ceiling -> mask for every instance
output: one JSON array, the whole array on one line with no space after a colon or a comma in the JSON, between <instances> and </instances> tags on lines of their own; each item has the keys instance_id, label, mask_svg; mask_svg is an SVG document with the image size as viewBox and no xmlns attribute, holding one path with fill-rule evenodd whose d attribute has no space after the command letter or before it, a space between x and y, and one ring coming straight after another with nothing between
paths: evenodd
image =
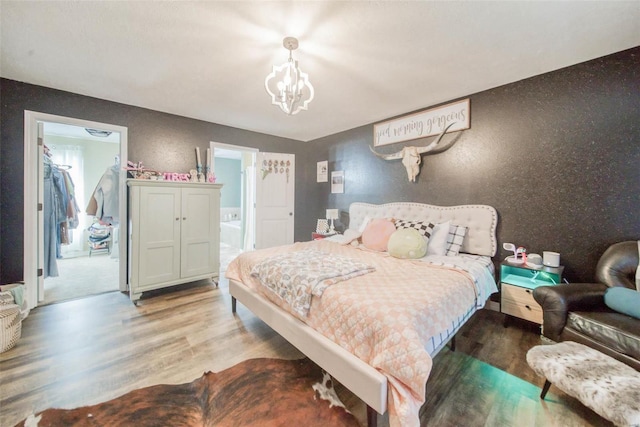
<instances>
[{"instance_id":1,"label":"ceiling","mask_svg":"<svg viewBox=\"0 0 640 427\"><path fill-rule=\"evenodd\" d=\"M277 2L249 1L143 1L127 2L105 1L1 1L0 6L1 42L0 73L2 77L292 139L307 141L392 117L640 45L640 1L609 1L507 2L357 1ZM315 87L315 97L308 110L289 117L272 105L263 85L272 65L285 62L289 53L281 44L285 36L297 36L301 46L292 54Z\"/></svg>"}]
</instances>

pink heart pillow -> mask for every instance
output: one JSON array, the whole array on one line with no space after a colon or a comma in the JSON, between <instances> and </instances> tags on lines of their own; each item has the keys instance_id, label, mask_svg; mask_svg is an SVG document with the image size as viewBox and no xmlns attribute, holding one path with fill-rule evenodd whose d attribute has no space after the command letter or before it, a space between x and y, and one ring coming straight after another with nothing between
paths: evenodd
<instances>
[{"instance_id":1,"label":"pink heart pillow","mask_svg":"<svg viewBox=\"0 0 640 427\"><path fill-rule=\"evenodd\" d=\"M390 237L396 230L395 224L391 220L378 218L380 219L374 219L369 222L362 234L362 243L366 248L377 251L387 251L387 245Z\"/></svg>"}]
</instances>

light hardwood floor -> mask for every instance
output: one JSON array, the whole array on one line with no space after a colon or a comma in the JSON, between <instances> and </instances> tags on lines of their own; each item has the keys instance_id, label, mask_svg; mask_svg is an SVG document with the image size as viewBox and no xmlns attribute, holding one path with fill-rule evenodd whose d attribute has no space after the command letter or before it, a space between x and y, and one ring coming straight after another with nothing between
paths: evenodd
<instances>
[{"instance_id":1,"label":"light hardwood floor","mask_svg":"<svg viewBox=\"0 0 640 427\"><path fill-rule=\"evenodd\" d=\"M33 310L23 324L22 338L15 348L0 355L0 426L12 426L32 413L51 407L71 408L108 400L134 389L160 383L173 384L190 382L207 371L220 371L245 359L258 357L299 358L304 356L239 304L237 316L231 314L227 281L222 279L219 288L205 281L145 294L137 307L130 303L126 294L114 292L42 307ZM427 385L428 399L421 412L421 424L425 426L597 426L610 424L552 386L546 401L540 403L538 386L542 383L525 363L524 356L528 348L539 343L538 331L529 324L515 322L508 328L502 327L502 314L483 310L473 317L458 334L456 353L444 348L436 357L431 377ZM339 387L339 396L361 421L365 420L365 406L345 389Z\"/></svg>"}]
</instances>

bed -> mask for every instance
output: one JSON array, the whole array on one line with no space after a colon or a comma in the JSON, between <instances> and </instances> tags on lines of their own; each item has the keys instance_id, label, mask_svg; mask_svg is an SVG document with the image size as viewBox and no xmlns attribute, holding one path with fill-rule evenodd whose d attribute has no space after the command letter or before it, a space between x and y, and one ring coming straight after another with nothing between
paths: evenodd
<instances>
[{"instance_id":1,"label":"bed","mask_svg":"<svg viewBox=\"0 0 640 427\"><path fill-rule=\"evenodd\" d=\"M308 357L361 399L367 406L369 425L375 425L377 414L388 412L391 426L419 426L418 411L425 398L425 385L432 365L431 358L446 345L465 322L497 291L491 257L495 255L497 246L496 238L497 214L494 208L484 205L467 205L444 207L417 203L400 202L378 205L354 202L349 209L349 228L343 236L243 253L227 268L233 313L239 301ZM369 271L326 287L321 295L312 296L306 312L263 287L255 269L267 263L277 264L278 257L304 253L350 260L371 267ZM360 239L351 239L366 230L364 225L380 218L390 218L435 225L452 226L451 231L464 229L464 239L452 239L459 244L455 253L430 255L420 259L399 259L363 246Z\"/></svg>"}]
</instances>

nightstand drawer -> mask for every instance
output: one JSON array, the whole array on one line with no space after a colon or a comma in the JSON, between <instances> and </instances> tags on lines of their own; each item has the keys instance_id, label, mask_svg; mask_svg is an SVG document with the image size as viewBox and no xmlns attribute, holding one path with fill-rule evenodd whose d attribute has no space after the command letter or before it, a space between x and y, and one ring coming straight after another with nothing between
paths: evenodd
<instances>
[{"instance_id":1,"label":"nightstand drawer","mask_svg":"<svg viewBox=\"0 0 640 427\"><path fill-rule=\"evenodd\" d=\"M540 306L536 303L533 305L517 303L502 299L501 309L502 313L517 317L526 320L537 323L538 324L542 324L542 320L543 316Z\"/></svg>"},{"instance_id":2,"label":"nightstand drawer","mask_svg":"<svg viewBox=\"0 0 640 427\"><path fill-rule=\"evenodd\" d=\"M501 289L502 301L508 301L525 305L535 306L539 309L541 309L533 297L533 290L530 289L512 285L505 283L501 283Z\"/></svg>"}]
</instances>

